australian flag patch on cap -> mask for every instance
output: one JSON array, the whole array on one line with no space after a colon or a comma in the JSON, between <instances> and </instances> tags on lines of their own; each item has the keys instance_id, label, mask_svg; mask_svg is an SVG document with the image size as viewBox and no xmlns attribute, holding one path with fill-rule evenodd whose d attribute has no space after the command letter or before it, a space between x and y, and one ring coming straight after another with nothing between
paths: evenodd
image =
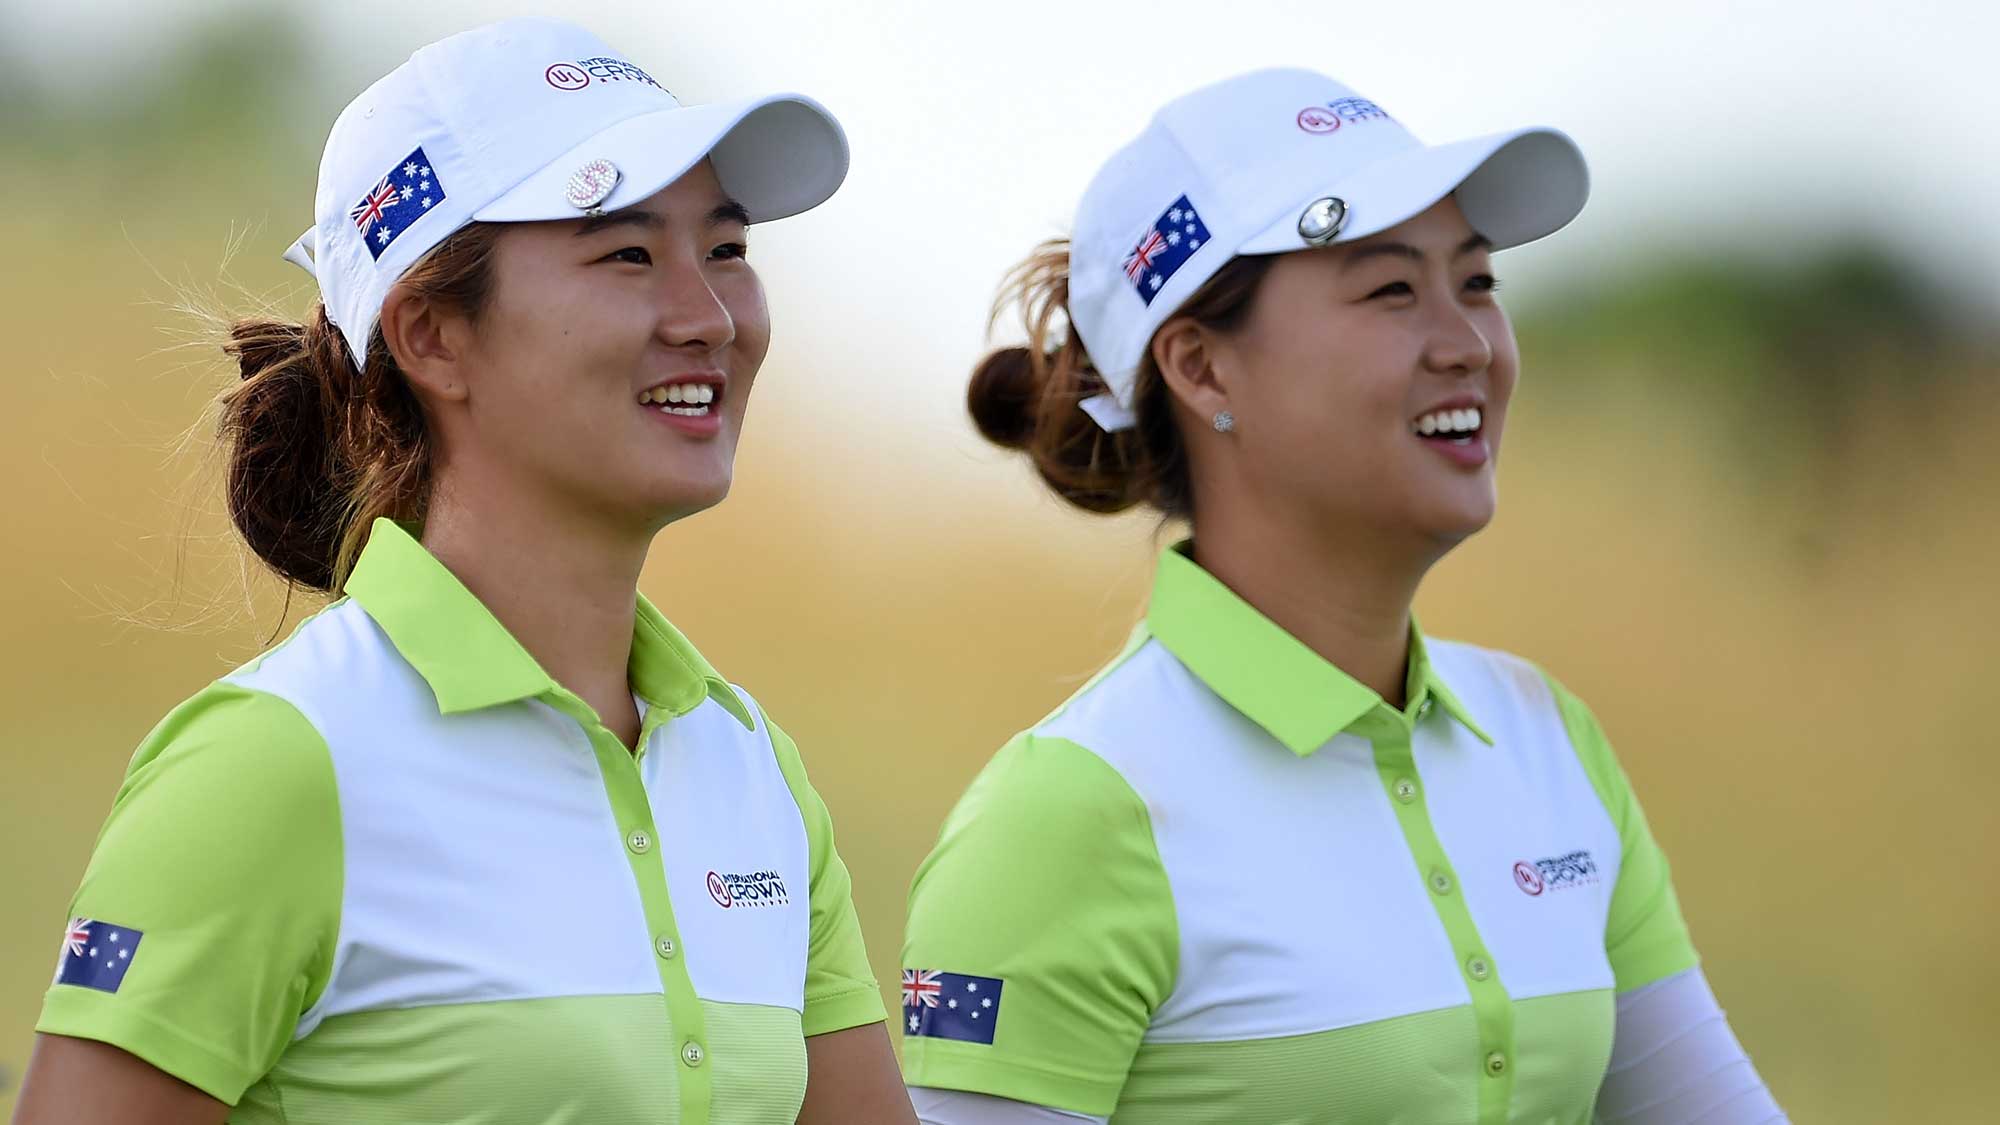
<instances>
[{"instance_id":1,"label":"australian flag patch on cap","mask_svg":"<svg viewBox=\"0 0 2000 1125\"><path fill-rule=\"evenodd\" d=\"M376 260L405 230L447 198L442 183L436 176L423 149L419 146L387 173L349 212L372 256Z\"/></svg>"},{"instance_id":2,"label":"australian flag patch on cap","mask_svg":"<svg viewBox=\"0 0 2000 1125\"><path fill-rule=\"evenodd\" d=\"M115 993L125 978L143 936L141 931L94 919L76 918L70 922L65 938L55 982Z\"/></svg>"},{"instance_id":3,"label":"australian flag patch on cap","mask_svg":"<svg viewBox=\"0 0 2000 1125\"><path fill-rule=\"evenodd\" d=\"M1002 979L930 970L904 969L901 977L905 1035L992 1044L1000 1014L1003 985Z\"/></svg>"},{"instance_id":4,"label":"australian flag patch on cap","mask_svg":"<svg viewBox=\"0 0 2000 1125\"><path fill-rule=\"evenodd\" d=\"M1148 306L1163 286L1199 248L1209 241L1210 233L1185 194L1169 207L1141 237L1124 261L1124 273Z\"/></svg>"}]
</instances>

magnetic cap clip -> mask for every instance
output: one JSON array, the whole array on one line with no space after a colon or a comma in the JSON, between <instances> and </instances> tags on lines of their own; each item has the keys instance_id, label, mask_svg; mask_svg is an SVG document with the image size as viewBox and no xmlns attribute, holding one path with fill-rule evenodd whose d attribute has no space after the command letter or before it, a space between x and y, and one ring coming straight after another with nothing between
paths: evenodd
<instances>
[{"instance_id":1,"label":"magnetic cap clip","mask_svg":"<svg viewBox=\"0 0 2000 1125\"><path fill-rule=\"evenodd\" d=\"M590 161L579 168L568 179L564 195L566 202L594 217L603 213L599 206L611 195L621 177L621 173L611 161L601 158Z\"/></svg>"},{"instance_id":2,"label":"magnetic cap clip","mask_svg":"<svg viewBox=\"0 0 2000 1125\"><path fill-rule=\"evenodd\" d=\"M1324 245L1332 241L1345 226L1348 216L1348 207L1342 199L1335 197L1323 197L1308 205L1299 218L1297 227L1299 235L1307 242L1314 245Z\"/></svg>"}]
</instances>

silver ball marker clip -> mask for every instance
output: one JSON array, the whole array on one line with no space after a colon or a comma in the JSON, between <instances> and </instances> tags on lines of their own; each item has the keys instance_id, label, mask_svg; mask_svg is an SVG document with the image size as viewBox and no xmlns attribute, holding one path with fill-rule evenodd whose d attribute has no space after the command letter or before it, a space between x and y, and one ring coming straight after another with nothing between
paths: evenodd
<instances>
[{"instance_id":1,"label":"silver ball marker clip","mask_svg":"<svg viewBox=\"0 0 2000 1125\"><path fill-rule=\"evenodd\" d=\"M1323 197L1308 205L1299 218L1297 226L1298 233L1309 244L1317 246L1329 244L1345 227L1349 212L1344 200L1336 197Z\"/></svg>"}]
</instances>

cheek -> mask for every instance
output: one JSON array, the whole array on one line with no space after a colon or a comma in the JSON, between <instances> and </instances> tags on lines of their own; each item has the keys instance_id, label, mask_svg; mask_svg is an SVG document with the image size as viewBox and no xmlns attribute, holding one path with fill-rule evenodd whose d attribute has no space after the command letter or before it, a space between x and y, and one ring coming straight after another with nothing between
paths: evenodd
<instances>
[{"instance_id":1,"label":"cheek","mask_svg":"<svg viewBox=\"0 0 2000 1125\"><path fill-rule=\"evenodd\" d=\"M1506 314L1496 307L1489 322L1480 324L1492 350L1492 361L1488 371L1489 385L1489 402L1504 410L1519 377L1519 358L1518 345Z\"/></svg>"},{"instance_id":2,"label":"cheek","mask_svg":"<svg viewBox=\"0 0 2000 1125\"><path fill-rule=\"evenodd\" d=\"M1399 418L1404 411L1410 358L1399 336L1385 335L1363 318L1324 317L1310 322L1310 330L1296 330L1281 337L1277 347L1260 366L1260 398L1269 399L1260 412L1271 412L1283 426L1307 426L1320 434L1358 434L1379 429L1383 420Z\"/></svg>"},{"instance_id":3,"label":"cheek","mask_svg":"<svg viewBox=\"0 0 2000 1125\"><path fill-rule=\"evenodd\" d=\"M735 332L735 349L748 368L737 373L743 376L752 374L767 352L770 340L770 317L763 285L754 271L744 269L739 276L728 277L716 283L715 292L731 319Z\"/></svg>"}]
</instances>

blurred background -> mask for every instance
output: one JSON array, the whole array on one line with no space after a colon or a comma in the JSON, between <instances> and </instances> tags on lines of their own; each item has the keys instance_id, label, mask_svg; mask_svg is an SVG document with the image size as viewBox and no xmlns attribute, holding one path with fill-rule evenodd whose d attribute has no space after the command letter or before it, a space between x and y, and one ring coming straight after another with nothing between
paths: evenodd
<instances>
[{"instance_id":1,"label":"blurred background","mask_svg":"<svg viewBox=\"0 0 2000 1125\"><path fill-rule=\"evenodd\" d=\"M836 819L879 977L893 993L905 890L945 811L995 747L1064 697L1115 649L1139 613L1161 531L1147 518L1087 519L1044 496L1024 465L982 445L963 416L962 390L999 276L1038 239L1061 232L1094 164L1185 88L1254 66L1303 63L1341 76L1432 141L1540 121L1573 132L1593 161L1594 202L1571 229L1498 259L1526 357L1502 477L1502 517L1434 573L1419 608L1431 632L1522 652L1566 679L1605 720L1670 855L1709 975L1761 1071L1799 1122L1989 1122L1999 966L1991 632L2000 622L2000 467L1981 434L2000 421L1998 86L1980 81L2000 32L1993 4L1780 0L1754 5L1184 3L610 2L581 17L689 101L793 87L826 101L850 128L854 173L829 206L756 233L777 330L729 503L663 535L643 586L729 676L750 686L797 737ZM133 748L168 707L251 655L308 610L247 564L222 519L205 403L228 379L182 304L305 311L311 283L277 256L310 220L319 145L344 102L422 43L492 17L557 10L528 4L3 2L0 8L0 328L11 408L0 414L0 474L15 482L1 560L0 1113L11 1104L71 894Z\"/></svg>"}]
</instances>

